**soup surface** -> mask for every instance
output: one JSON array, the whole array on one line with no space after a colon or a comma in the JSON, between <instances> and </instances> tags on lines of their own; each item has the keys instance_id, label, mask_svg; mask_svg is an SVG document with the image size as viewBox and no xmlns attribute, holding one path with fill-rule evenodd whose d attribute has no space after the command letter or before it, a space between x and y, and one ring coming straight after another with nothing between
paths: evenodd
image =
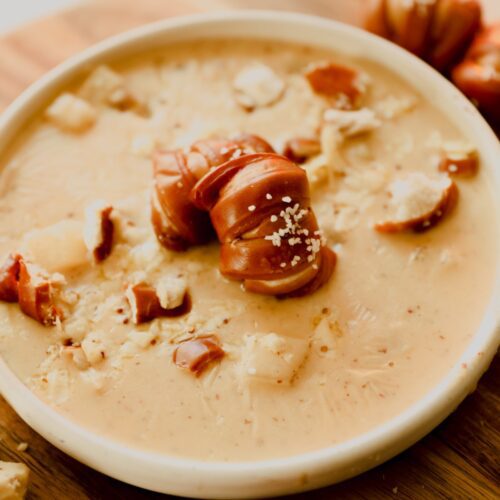
<instances>
[{"instance_id":1,"label":"soup surface","mask_svg":"<svg viewBox=\"0 0 500 500\"><path fill-rule=\"evenodd\" d=\"M99 434L140 449L206 460L233 461L281 457L321 448L353 438L398 415L433 388L455 364L478 327L492 291L498 249L494 206L488 180L480 165L477 176L454 178L460 194L455 208L428 231L385 234L374 229L374 224L389 217L391 199L387 193L392 181L414 172L440 177L437 166L448 141L465 142L452 124L407 84L376 64L306 47L242 40L225 40L185 44L100 68L101 86L95 72L69 90L71 102L51 106L26 127L22 135L0 159L0 258L16 251L48 272L58 287L65 318L54 326L44 326L22 313L16 303L0 303L0 353L17 375L43 400L70 419ZM250 293L219 273L219 246L216 242L175 253L159 245L150 222L151 154L155 148L187 147L198 139L244 132L261 135L279 151L290 138L316 138L329 108L345 108L345 103L314 92L304 74L309 65L325 61L346 65L364 75L361 108L369 109L378 124L373 129L344 138L333 155L333 165L327 152L329 138L322 133L321 152L302 163L310 179L312 204L327 244L339 258L331 279L319 291L306 297L282 299ZM165 317L136 325L123 286L136 281L154 282L171 277L186 280L192 311L179 317ZM85 207L101 198L113 206L114 242L110 257L95 264L83 242ZM183 339L215 333L226 355L197 376L173 363L173 353ZM99 92L113 79L134 98L131 104L105 102ZM264 91L234 82L248 67L263 69Z\"/></svg>"}]
</instances>

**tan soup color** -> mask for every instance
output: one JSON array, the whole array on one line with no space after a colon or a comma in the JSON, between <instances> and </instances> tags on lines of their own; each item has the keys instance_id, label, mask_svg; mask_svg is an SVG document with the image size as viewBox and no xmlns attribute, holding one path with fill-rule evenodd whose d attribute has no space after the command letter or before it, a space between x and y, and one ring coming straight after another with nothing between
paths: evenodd
<instances>
[{"instance_id":1,"label":"tan soup color","mask_svg":"<svg viewBox=\"0 0 500 500\"><path fill-rule=\"evenodd\" d=\"M119 207L120 236L111 257L101 265L86 264L65 274L68 289L80 295L63 327L44 328L22 314L15 305L0 304L0 352L9 365L36 394L63 415L97 433L136 448L206 460L237 461L286 456L325 447L355 437L398 415L433 388L458 360L478 326L491 293L497 250L492 195L483 172L471 180L458 181L461 196L455 211L442 224L423 234L380 235L371 228L384 201L387 182L401 171L435 172L440 140L460 138L453 125L398 78L367 61L348 61L373 79L366 105L383 113L394 100L415 100L415 108L384 120L379 130L346 143L343 154L350 165L346 177L313 189L313 201L322 228L339 255L338 267L328 285L311 297L281 301L244 292L238 283L226 281L217 271L218 249L216 244L177 255L158 247L148 221L151 160L132 151L148 136L167 146L187 145L198 138L243 130L261 135L276 145L291 137L313 134L328 103L311 92L301 73L309 62L343 58L326 52L294 46L230 40L180 46L113 66L124 75L130 88L148 102L153 111L150 119L100 106L97 123L86 134L65 133L42 119L35 119L0 163L0 257L22 246L25 233L68 219L81 222L85 205L100 197ZM161 274L183 274L187 279L194 304L191 314L179 319L163 319L137 328L126 320L129 310L123 296L123 284L137 271L152 279ZM245 335L271 333L298 340L305 350L294 362L292 380L256 379L241 358ZM247 113L235 102L230 83L239 69L255 59L272 67L286 83L286 93L275 105ZM190 331L218 333L228 356L198 379L172 363L173 340ZM83 372L59 352L63 337L82 341L87 335L102 343L106 359ZM64 245L52 250L60 257Z\"/></svg>"}]
</instances>

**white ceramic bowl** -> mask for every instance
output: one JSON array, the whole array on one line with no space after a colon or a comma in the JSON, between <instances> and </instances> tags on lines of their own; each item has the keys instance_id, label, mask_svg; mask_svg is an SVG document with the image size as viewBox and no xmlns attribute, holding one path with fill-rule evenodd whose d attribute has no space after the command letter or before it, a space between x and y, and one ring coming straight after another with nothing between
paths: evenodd
<instances>
[{"instance_id":1,"label":"white ceramic bowl","mask_svg":"<svg viewBox=\"0 0 500 500\"><path fill-rule=\"evenodd\" d=\"M365 434L342 444L288 458L242 463L209 463L138 451L100 437L62 417L32 394L0 359L0 391L24 420L54 445L80 461L106 474L132 484L160 492L196 497L241 498L278 495L310 489L340 481L375 466L405 449L426 434L452 412L468 393L474 389L479 378L488 366L497 349L500 335L500 280L497 279L494 295L481 325L466 351L456 365L440 383L420 401L395 418ZM231 13L195 16L171 19L143 27L105 41L69 60L48 74L25 92L5 111L0 120L0 150L5 148L27 120L63 87L76 78L85 68L98 62L108 61L157 47L200 38L237 37L261 38L302 43L336 50L352 56L361 56L385 66L404 79L455 123L459 128L479 149L484 174L489 176L498 201L500 191L499 144L491 130L472 105L449 83L430 67L396 46L360 30L341 24L309 16L279 12L240 11ZM467 362L467 371L460 367Z\"/></svg>"}]
</instances>

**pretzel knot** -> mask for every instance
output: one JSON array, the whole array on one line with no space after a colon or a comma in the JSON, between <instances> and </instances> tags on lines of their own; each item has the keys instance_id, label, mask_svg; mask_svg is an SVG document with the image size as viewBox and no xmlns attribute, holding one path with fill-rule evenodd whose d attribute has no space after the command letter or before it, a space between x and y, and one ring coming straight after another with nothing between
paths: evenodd
<instances>
[{"instance_id":1,"label":"pretzel knot","mask_svg":"<svg viewBox=\"0 0 500 500\"><path fill-rule=\"evenodd\" d=\"M336 254L325 246L314 214L311 208L308 180L304 170L288 159L275 153L265 141L255 136L246 135L232 141L214 140L195 143L187 154L176 152L160 153L155 162L155 192L153 198L153 224L160 242L169 248L176 250L207 241L213 228L221 244L220 271L225 277L243 281L246 290L260 294L284 296L299 296L312 293L329 280L336 263ZM161 219L161 224L155 224L155 219ZM212 224L206 223L208 214Z\"/></svg>"},{"instance_id":2,"label":"pretzel knot","mask_svg":"<svg viewBox=\"0 0 500 500\"><path fill-rule=\"evenodd\" d=\"M484 114L497 126L500 122L500 21L478 33L462 62L453 69L452 78L454 82L464 94L476 103Z\"/></svg>"},{"instance_id":3,"label":"pretzel knot","mask_svg":"<svg viewBox=\"0 0 500 500\"><path fill-rule=\"evenodd\" d=\"M204 211L198 209L190 200L190 193L196 182L211 169L224 163L234 156L263 151L273 151L272 147L264 140L257 136L246 134L241 134L232 140L220 139L212 139L195 142L186 154L183 150L167 151L157 151L153 158L154 186L151 203L151 220L158 239L162 245L171 250L178 251L186 250L189 246L207 243L214 235L208 214Z\"/></svg>"}]
</instances>

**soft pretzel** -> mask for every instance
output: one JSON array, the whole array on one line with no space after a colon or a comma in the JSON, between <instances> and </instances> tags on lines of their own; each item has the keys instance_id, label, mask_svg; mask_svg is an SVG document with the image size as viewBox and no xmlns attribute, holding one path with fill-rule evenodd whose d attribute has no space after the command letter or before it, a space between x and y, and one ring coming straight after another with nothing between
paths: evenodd
<instances>
[{"instance_id":1,"label":"soft pretzel","mask_svg":"<svg viewBox=\"0 0 500 500\"><path fill-rule=\"evenodd\" d=\"M183 250L190 246L206 243L213 237L213 231L208 214L194 206L189 197L191 190L199 179L211 168L215 167L234 157L252 152L265 151L273 151L272 147L261 138L247 134L242 134L231 140L223 139L212 139L195 142L187 152L181 150L169 151L157 151L153 157L154 179L154 186L151 205L151 218L154 229L160 243L169 249L177 251Z\"/></svg>"},{"instance_id":2,"label":"soft pretzel","mask_svg":"<svg viewBox=\"0 0 500 500\"><path fill-rule=\"evenodd\" d=\"M212 139L195 142L188 151L159 151L154 158L154 172L155 184L152 202L152 222L159 241L170 250L183 250L190 246L207 242L215 231L222 246L220 268L222 274L232 279L243 280L246 290L269 295L303 295L314 292L328 280L335 267L336 255L323 245L316 219L310 205L309 185L305 171L286 157L276 154L266 141L255 135L243 134L232 139Z\"/></svg>"},{"instance_id":3,"label":"soft pretzel","mask_svg":"<svg viewBox=\"0 0 500 500\"><path fill-rule=\"evenodd\" d=\"M328 280L335 266L336 256L331 250L324 246L315 216L310 205L309 185L305 171L287 158L273 153L252 153L230 160L209 172L199 180L192 190L191 197L198 209L209 211L213 226L221 243L221 256L220 269L222 274L233 279L242 280L246 290L267 295L298 296L314 292Z\"/></svg>"},{"instance_id":4,"label":"soft pretzel","mask_svg":"<svg viewBox=\"0 0 500 500\"><path fill-rule=\"evenodd\" d=\"M477 35L465 58L452 72L453 81L466 95L476 103L486 116L496 124L500 124L500 21L485 29Z\"/></svg>"}]
</instances>

